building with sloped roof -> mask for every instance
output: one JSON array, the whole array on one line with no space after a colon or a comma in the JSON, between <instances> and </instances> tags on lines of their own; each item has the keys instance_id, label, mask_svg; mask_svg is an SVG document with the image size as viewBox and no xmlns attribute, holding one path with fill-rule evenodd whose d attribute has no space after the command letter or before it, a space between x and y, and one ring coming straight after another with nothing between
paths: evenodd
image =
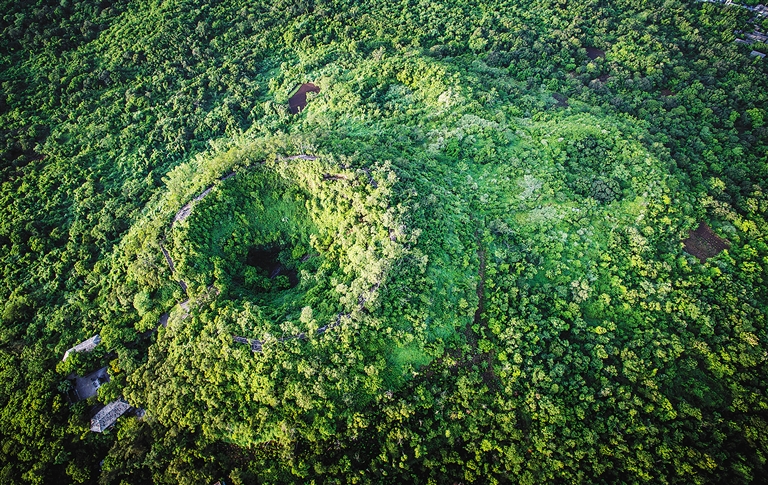
<instances>
[{"instance_id":1,"label":"building with sloped roof","mask_svg":"<svg viewBox=\"0 0 768 485\"><path fill-rule=\"evenodd\" d=\"M77 352L89 352L93 350L101 341L101 337L97 334L92 337L72 347L66 351L63 357L62 361L66 361L70 354Z\"/></svg>"},{"instance_id":2,"label":"building with sloped roof","mask_svg":"<svg viewBox=\"0 0 768 485\"><path fill-rule=\"evenodd\" d=\"M91 431L98 432L102 432L114 425L118 418L128 411L131 406L121 398L108 404L97 413L91 420Z\"/></svg>"},{"instance_id":3,"label":"building with sloped roof","mask_svg":"<svg viewBox=\"0 0 768 485\"><path fill-rule=\"evenodd\" d=\"M74 378L73 387L69 394L69 398L71 402L76 402L82 400L84 400L96 395L99 387L103 384L109 381L108 368L104 367L82 377L76 376Z\"/></svg>"}]
</instances>

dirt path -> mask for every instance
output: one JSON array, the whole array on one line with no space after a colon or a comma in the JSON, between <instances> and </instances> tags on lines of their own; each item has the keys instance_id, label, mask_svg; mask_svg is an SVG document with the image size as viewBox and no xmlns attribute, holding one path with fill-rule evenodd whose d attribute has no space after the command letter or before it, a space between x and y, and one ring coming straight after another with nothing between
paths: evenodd
<instances>
[{"instance_id":1,"label":"dirt path","mask_svg":"<svg viewBox=\"0 0 768 485\"><path fill-rule=\"evenodd\" d=\"M473 324L483 324L482 315L484 313L485 305L484 297L485 277L486 257L485 250L479 246L477 253L479 261L478 282L476 291L478 298L478 305L473 320Z\"/></svg>"},{"instance_id":2,"label":"dirt path","mask_svg":"<svg viewBox=\"0 0 768 485\"><path fill-rule=\"evenodd\" d=\"M478 302L474 315L472 323L465 326L464 333L467 340L473 349L473 353L477 353L477 340L480 335L479 328L484 324L482 316L485 310L485 302L484 298L485 282L486 256L486 252L482 245L482 240L479 226L475 232L475 236L477 247L477 256L479 262L476 291ZM473 217L473 222L477 224ZM475 328L479 329L476 331Z\"/></svg>"},{"instance_id":3,"label":"dirt path","mask_svg":"<svg viewBox=\"0 0 768 485\"><path fill-rule=\"evenodd\" d=\"M486 250L483 246L481 224L470 215L471 222L476 226L475 237L477 248L478 265L476 293L478 301L472 322L464 326L463 330L466 340L470 347L468 355L460 349L446 349L443 356L437 358L420 370L422 380L430 378L440 371L446 360L450 360L454 362L447 368L454 376L460 369L486 365L481 373L484 384L492 391L499 389L499 380L493 369L494 352L479 352L478 341L486 333L482 330L488 328L487 322L483 316L485 307Z\"/></svg>"}]
</instances>

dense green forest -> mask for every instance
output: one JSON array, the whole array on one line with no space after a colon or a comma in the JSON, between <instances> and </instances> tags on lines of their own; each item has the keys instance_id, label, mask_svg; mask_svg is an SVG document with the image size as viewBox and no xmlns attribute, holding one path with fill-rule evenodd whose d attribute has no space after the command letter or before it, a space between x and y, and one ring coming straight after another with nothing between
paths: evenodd
<instances>
[{"instance_id":1,"label":"dense green forest","mask_svg":"<svg viewBox=\"0 0 768 485\"><path fill-rule=\"evenodd\" d=\"M766 32L768 19L737 5L695 1L499 0L429 2L417 0L129 1L2 1L0 25L0 475L4 483L194 484L313 483L761 483L768 471L768 141L768 71L767 44L734 42L745 32ZM145 415L124 415L104 434L88 430L95 409L121 397ZM728 245L708 260L685 252L685 239L703 222ZM92 398L70 403L71 377L106 366L111 378ZM291 114L287 102L297 85L316 84L300 114ZM66 350L97 333L103 339L96 349L62 358Z\"/></svg>"}]
</instances>

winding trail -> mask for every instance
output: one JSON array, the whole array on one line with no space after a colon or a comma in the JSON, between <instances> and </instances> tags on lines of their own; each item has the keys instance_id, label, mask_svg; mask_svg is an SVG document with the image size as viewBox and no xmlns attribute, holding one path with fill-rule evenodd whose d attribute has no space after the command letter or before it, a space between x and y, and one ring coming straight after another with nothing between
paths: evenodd
<instances>
[{"instance_id":1,"label":"winding trail","mask_svg":"<svg viewBox=\"0 0 768 485\"><path fill-rule=\"evenodd\" d=\"M169 253L164 246L164 245L161 241L159 244L162 252L170 269L172 276L175 272L174 265ZM177 280L177 282L186 295L187 291L187 285L185 281L181 280Z\"/></svg>"},{"instance_id":2,"label":"winding trail","mask_svg":"<svg viewBox=\"0 0 768 485\"><path fill-rule=\"evenodd\" d=\"M296 155L287 157L278 157L278 160L284 161L289 160L307 160L311 161L316 160L319 158L317 156L302 154L298 154L300 155Z\"/></svg>"},{"instance_id":3,"label":"winding trail","mask_svg":"<svg viewBox=\"0 0 768 485\"><path fill-rule=\"evenodd\" d=\"M175 273L175 270L174 265L169 253L168 252L164 246L163 243L160 243L160 247L163 254L167 263L169 266L171 274Z\"/></svg>"}]
</instances>

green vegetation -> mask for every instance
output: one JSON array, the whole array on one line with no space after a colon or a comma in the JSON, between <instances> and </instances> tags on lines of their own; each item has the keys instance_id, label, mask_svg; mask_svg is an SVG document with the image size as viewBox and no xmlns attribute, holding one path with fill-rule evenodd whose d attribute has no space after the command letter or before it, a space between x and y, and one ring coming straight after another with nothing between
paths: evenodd
<instances>
[{"instance_id":1,"label":"green vegetation","mask_svg":"<svg viewBox=\"0 0 768 485\"><path fill-rule=\"evenodd\" d=\"M8 483L388 483L758 483L768 470L767 313L768 69L733 32L760 29L764 20L745 9L706 2L487 1L473 2L194 2L90 2L5 2L0 17L0 171L0 255L3 283L0 287L0 476ZM125 415L105 434L87 431L94 406L120 397L147 411L142 419ZM683 251L683 239L703 221L731 246L705 262ZM94 397L70 405L68 377L108 365L111 380ZM304 81L319 86L300 115L289 114L288 97ZM66 349L98 332L103 341L96 350L60 361ZM586 47L605 51L591 60Z\"/></svg>"}]
</instances>

